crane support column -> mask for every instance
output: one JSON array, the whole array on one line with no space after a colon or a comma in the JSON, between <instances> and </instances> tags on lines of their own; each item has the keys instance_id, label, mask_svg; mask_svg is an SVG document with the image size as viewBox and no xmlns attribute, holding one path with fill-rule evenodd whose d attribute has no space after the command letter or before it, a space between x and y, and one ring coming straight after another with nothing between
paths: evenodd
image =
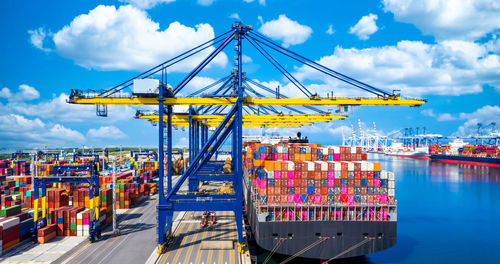
<instances>
[{"instance_id":1,"label":"crane support column","mask_svg":"<svg viewBox=\"0 0 500 264\"><path fill-rule=\"evenodd\" d=\"M232 142L235 147L235 152L233 162L236 165L234 169L235 176L234 179L234 188L236 195L236 201L234 207L234 212L238 234L238 246L241 253L243 250L243 202L243 196L242 181L243 177L242 160L242 142L243 138L242 127L243 103L242 105L243 98L242 73L242 37L246 30L240 22L239 27L236 31L237 44L238 68L238 100L236 104L237 108L235 127L232 134L236 134L236 142Z\"/></svg>"},{"instance_id":2,"label":"crane support column","mask_svg":"<svg viewBox=\"0 0 500 264\"><path fill-rule=\"evenodd\" d=\"M172 187L172 172L173 174L172 165L172 118L173 110L171 105L167 106L167 116L168 114L167 121L167 193L171 191ZM173 211L168 211L167 214L167 223L171 223L173 219ZM167 230L169 237L171 234L171 230Z\"/></svg>"},{"instance_id":3,"label":"crane support column","mask_svg":"<svg viewBox=\"0 0 500 264\"><path fill-rule=\"evenodd\" d=\"M163 210L159 210L161 205L166 203L165 197L164 186L164 143L164 124L163 115L164 111L163 98L164 90L163 86L160 86L159 93L159 101L158 99L159 107L159 111L160 118L158 122L159 133L159 187L158 203L157 208L158 208L157 223L158 221L157 230L157 235L158 251L160 254L163 250L166 240L165 233L165 229L167 217L166 216L167 212Z\"/></svg>"}]
</instances>

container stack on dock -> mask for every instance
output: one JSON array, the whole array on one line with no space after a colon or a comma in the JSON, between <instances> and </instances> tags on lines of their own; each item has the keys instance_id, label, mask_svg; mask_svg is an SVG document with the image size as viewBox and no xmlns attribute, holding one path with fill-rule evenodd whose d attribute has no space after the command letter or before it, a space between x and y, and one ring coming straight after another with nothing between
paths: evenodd
<instances>
[{"instance_id":1,"label":"container stack on dock","mask_svg":"<svg viewBox=\"0 0 500 264\"><path fill-rule=\"evenodd\" d=\"M0 198L1 202L0 217L0 248L6 250L23 240L31 238L33 225L34 207L34 194L32 190L32 179L29 161L15 160L0 160ZM93 221L89 201L89 190L88 185L84 184L77 185L69 183L52 183L47 185L46 208L47 226L39 229L37 234L39 243L46 243L57 236L81 236L85 237L89 235L89 223ZM157 187L152 178L158 175L158 171L153 162L147 162L143 168L134 174L130 171L117 174L117 208L129 208L136 204L142 196L146 196L156 192ZM100 208L98 223L105 224L112 222L113 216L112 212L113 204L112 176L99 176L100 186L98 201ZM37 162L37 173L39 177L52 176L56 165L54 160ZM42 192L40 188L38 202L39 220L42 215ZM73 165L92 161L88 159L79 159ZM58 165L66 165L73 162L59 160Z\"/></svg>"},{"instance_id":2,"label":"container stack on dock","mask_svg":"<svg viewBox=\"0 0 500 264\"><path fill-rule=\"evenodd\" d=\"M361 148L351 147L322 147L316 144L279 144L275 145L255 143L247 143L245 165L251 175L248 179L251 183L255 204L262 212L267 214L266 221L323 220L344 220L359 219L375 221L388 221L389 213L395 203L394 173L381 170L380 163L366 161L367 155L361 152Z\"/></svg>"}]
</instances>

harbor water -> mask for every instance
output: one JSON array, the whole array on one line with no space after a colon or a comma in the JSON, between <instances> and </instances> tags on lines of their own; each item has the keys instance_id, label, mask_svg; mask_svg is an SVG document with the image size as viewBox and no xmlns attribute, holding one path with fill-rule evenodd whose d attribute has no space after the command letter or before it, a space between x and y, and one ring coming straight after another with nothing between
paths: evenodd
<instances>
[{"instance_id":1,"label":"harbor water","mask_svg":"<svg viewBox=\"0 0 500 264\"><path fill-rule=\"evenodd\" d=\"M408 158L390 157L380 154L370 154L368 160L381 162L381 167L396 173L396 195L398 207L398 240L396 245L390 249L362 257L336 261L332 263L500 263L500 168L452 164ZM286 257L282 256L274 256L270 263L279 263ZM293 263L319 263L309 261L305 259L298 259ZM263 260L266 254L261 254L258 259Z\"/></svg>"}]
</instances>

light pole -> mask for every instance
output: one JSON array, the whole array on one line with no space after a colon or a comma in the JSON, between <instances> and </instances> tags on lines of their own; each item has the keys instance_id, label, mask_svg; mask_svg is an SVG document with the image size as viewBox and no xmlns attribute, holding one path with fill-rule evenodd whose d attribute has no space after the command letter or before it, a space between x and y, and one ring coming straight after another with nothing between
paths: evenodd
<instances>
[{"instance_id":1,"label":"light pole","mask_svg":"<svg viewBox=\"0 0 500 264\"><path fill-rule=\"evenodd\" d=\"M120 143L120 150L119 163L121 167L122 164L122 146Z\"/></svg>"}]
</instances>

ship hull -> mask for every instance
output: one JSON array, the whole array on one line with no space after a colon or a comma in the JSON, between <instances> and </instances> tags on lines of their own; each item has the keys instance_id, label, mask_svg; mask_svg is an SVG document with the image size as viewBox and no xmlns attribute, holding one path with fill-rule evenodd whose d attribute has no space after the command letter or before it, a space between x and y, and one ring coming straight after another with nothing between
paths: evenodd
<instances>
[{"instance_id":1,"label":"ship hull","mask_svg":"<svg viewBox=\"0 0 500 264\"><path fill-rule=\"evenodd\" d=\"M275 247L279 238L286 238L282 243L274 252L285 255L293 255L320 239L320 237L327 237L327 239L301 254L299 257L317 259L329 259L338 255L350 248L361 243L369 237L374 237L365 243L346 252L337 258L343 258L361 256L390 248L396 244L397 236L397 221L295 221L273 222L259 222L255 208L251 203L246 203L246 211L248 219L255 241L262 248L272 252ZM250 195L247 193L246 201L250 201Z\"/></svg>"},{"instance_id":2,"label":"ship hull","mask_svg":"<svg viewBox=\"0 0 500 264\"><path fill-rule=\"evenodd\" d=\"M422 154L418 154L414 155L410 154L409 155L399 154L386 154L389 156L400 157L409 158L420 159L429 160L431 159L430 156Z\"/></svg>"},{"instance_id":3,"label":"ship hull","mask_svg":"<svg viewBox=\"0 0 500 264\"><path fill-rule=\"evenodd\" d=\"M464 164L482 166L491 166L500 167L500 159L496 158L478 157L465 156L445 155L434 154L430 156L433 161L438 161L442 162L458 164Z\"/></svg>"}]
</instances>

